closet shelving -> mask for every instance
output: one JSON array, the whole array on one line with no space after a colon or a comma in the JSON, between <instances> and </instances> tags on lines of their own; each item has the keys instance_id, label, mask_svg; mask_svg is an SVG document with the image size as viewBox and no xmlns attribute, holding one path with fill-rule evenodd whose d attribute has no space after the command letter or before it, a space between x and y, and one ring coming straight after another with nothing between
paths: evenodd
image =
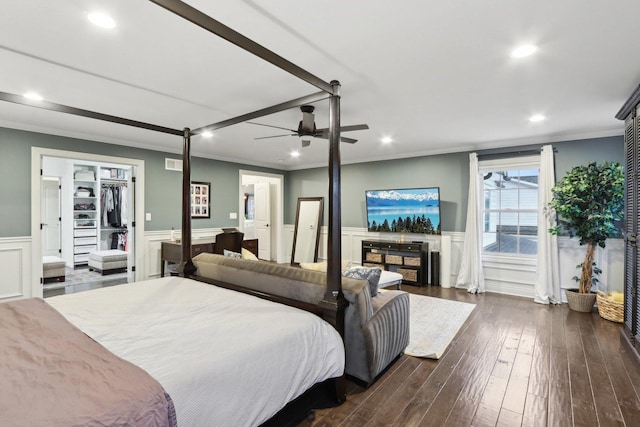
<instances>
[{"instance_id":1,"label":"closet shelving","mask_svg":"<svg viewBox=\"0 0 640 427\"><path fill-rule=\"evenodd\" d=\"M126 216L121 216L122 209L126 210L129 170L120 168L77 163L73 165L73 256L74 266L88 265L89 253L93 251L113 249L112 240L117 239L118 243L116 248L125 250L126 246L128 227ZM111 194L124 194L117 207L118 211L117 221L113 223L113 217L107 215L104 209L105 203L102 197L104 191L111 189L116 186L118 190Z\"/></svg>"},{"instance_id":2,"label":"closet shelving","mask_svg":"<svg viewBox=\"0 0 640 427\"><path fill-rule=\"evenodd\" d=\"M89 253L98 249L98 208L99 204L98 197L97 167L89 165L78 164L74 166L73 182L74 184L73 193L73 230L74 265L83 265L88 263Z\"/></svg>"}]
</instances>

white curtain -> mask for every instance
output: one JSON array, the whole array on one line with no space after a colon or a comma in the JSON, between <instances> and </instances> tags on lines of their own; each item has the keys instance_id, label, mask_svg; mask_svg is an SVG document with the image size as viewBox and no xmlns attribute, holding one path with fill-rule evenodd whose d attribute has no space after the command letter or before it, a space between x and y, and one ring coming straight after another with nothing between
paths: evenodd
<instances>
[{"instance_id":1,"label":"white curtain","mask_svg":"<svg viewBox=\"0 0 640 427\"><path fill-rule=\"evenodd\" d=\"M469 158L469 188L465 236L461 264L456 283L456 287L466 287L469 293L481 293L485 291L484 275L483 274L481 252L482 254L481 220L479 204L482 199L482 190L480 186L478 160L476 153L470 153Z\"/></svg>"},{"instance_id":2,"label":"white curtain","mask_svg":"<svg viewBox=\"0 0 640 427\"><path fill-rule=\"evenodd\" d=\"M555 212L545 212L544 208L553 199L551 190L555 182L553 148L548 145L543 147L541 154L538 194L538 230L537 275L534 301L543 304L561 304L561 292L559 276L559 266L557 236L549 234L548 229L556 225L556 217Z\"/></svg>"}]
</instances>

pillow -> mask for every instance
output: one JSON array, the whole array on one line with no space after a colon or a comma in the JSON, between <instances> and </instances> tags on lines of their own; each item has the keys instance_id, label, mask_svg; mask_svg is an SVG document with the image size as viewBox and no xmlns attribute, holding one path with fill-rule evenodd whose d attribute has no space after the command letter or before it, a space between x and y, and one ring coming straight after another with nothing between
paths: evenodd
<instances>
[{"instance_id":1,"label":"pillow","mask_svg":"<svg viewBox=\"0 0 640 427\"><path fill-rule=\"evenodd\" d=\"M315 271L326 272L327 268L327 263L325 262L317 262L315 263L301 263L299 264L301 268Z\"/></svg>"},{"instance_id":2,"label":"pillow","mask_svg":"<svg viewBox=\"0 0 640 427\"><path fill-rule=\"evenodd\" d=\"M345 277L357 279L366 279L368 283L370 291L372 298L378 294L378 285L380 278L382 269L378 268L354 267L342 271L342 275Z\"/></svg>"},{"instance_id":3,"label":"pillow","mask_svg":"<svg viewBox=\"0 0 640 427\"><path fill-rule=\"evenodd\" d=\"M229 257L241 259L243 254L236 252L225 249L223 251L224 256Z\"/></svg>"},{"instance_id":4,"label":"pillow","mask_svg":"<svg viewBox=\"0 0 640 427\"><path fill-rule=\"evenodd\" d=\"M255 254L254 254L250 251L242 247L241 254L242 259L257 260L259 260L258 259Z\"/></svg>"}]
</instances>

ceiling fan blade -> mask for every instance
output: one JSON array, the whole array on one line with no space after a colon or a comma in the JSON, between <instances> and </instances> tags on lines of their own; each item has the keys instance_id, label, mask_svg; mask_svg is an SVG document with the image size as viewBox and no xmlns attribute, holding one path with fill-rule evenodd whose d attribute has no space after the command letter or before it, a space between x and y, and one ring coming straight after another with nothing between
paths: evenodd
<instances>
[{"instance_id":1,"label":"ceiling fan blade","mask_svg":"<svg viewBox=\"0 0 640 427\"><path fill-rule=\"evenodd\" d=\"M357 124L359 125L355 125L343 126L340 128L341 132L355 131L360 130L368 130L369 126L366 124Z\"/></svg>"},{"instance_id":2,"label":"ceiling fan blade","mask_svg":"<svg viewBox=\"0 0 640 427\"><path fill-rule=\"evenodd\" d=\"M357 142L357 140L355 139L344 137L340 137L341 142L344 142L353 144ZM329 139L328 134L318 134L314 135L315 138L328 139Z\"/></svg>"},{"instance_id":3,"label":"ceiling fan blade","mask_svg":"<svg viewBox=\"0 0 640 427\"><path fill-rule=\"evenodd\" d=\"M267 139L271 138L275 138L289 136L299 136L296 134L285 134L283 135L278 135L262 137L254 138L254 140Z\"/></svg>"},{"instance_id":4,"label":"ceiling fan blade","mask_svg":"<svg viewBox=\"0 0 640 427\"><path fill-rule=\"evenodd\" d=\"M304 148L310 146L311 142L310 140L302 140L302 147Z\"/></svg>"},{"instance_id":5,"label":"ceiling fan blade","mask_svg":"<svg viewBox=\"0 0 640 427\"><path fill-rule=\"evenodd\" d=\"M297 132L295 130L283 127L275 126L273 125L263 124L255 122L245 122L247 123L255 125L263 126L268 127L285 130L293 132Z\"/></svg>"},{"instance_id":6,"label":"ceiling fan blade","mask_svg":"<svg viewBox=\"0 0 640 427\"><path fill-rule=\"evenodd\" d=\"M340 137L340 140L343 142L349 143L353 144L357 142L357 140L355 139L344 137Z\"/></svg>"},{"instance_id":7,"label":"ceiling fan blade","mask_svg":"<svg viewBox=\"0 0 640 427\"><path fill-rule=\"evenodd\" d=\"M366 124L358 124L360 125L357 125L341 126L339 131L344 132L362 130L366 130L370 127ZM328 133L329 129L330 128L323 128L321 129L317 129L316 131L320 133Z\"/></svg>"}]
</instances>

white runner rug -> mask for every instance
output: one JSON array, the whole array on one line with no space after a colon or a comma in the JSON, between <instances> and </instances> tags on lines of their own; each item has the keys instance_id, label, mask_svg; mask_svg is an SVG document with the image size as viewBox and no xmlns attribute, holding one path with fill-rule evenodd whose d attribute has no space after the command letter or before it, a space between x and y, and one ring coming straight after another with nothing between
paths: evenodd
<instances>
[{"instance_id":1,"label":"white runner rug","mask_svg":"<svg viewBox=\"0 0 640 427\"><path fill-rule=\"evenodd\" d=\"M417 357L439 359L475 307L475 304L454 301L418 295L410 294L410 344L405 350L405 354Z\"/></svg>"}]
</instances>

